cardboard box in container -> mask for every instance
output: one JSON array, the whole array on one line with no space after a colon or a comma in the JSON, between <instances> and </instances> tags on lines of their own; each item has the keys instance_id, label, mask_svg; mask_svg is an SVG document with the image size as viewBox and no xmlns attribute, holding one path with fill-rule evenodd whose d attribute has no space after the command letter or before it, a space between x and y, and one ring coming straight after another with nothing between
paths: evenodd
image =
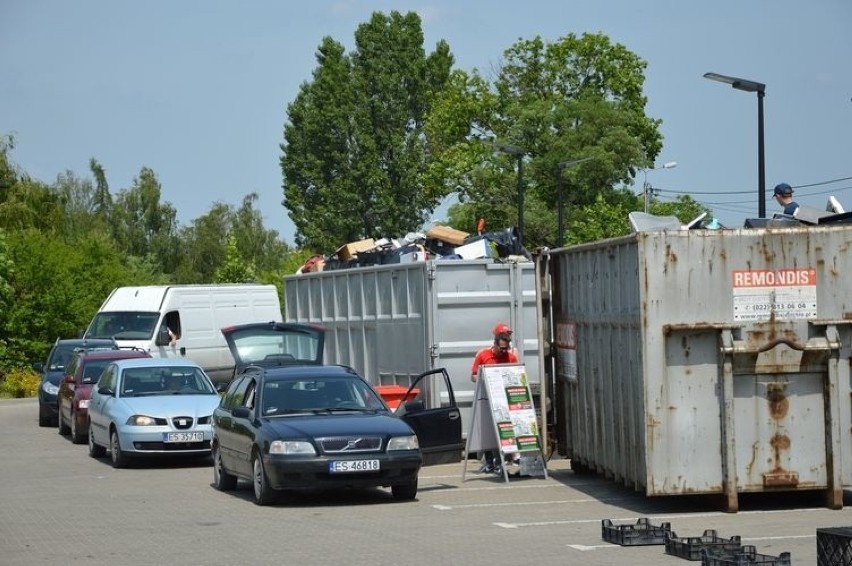
<instances>
[{"instance_id":1,"label":"cardboard box in container","mask_svg":"<svg viewBox=\"0 0 852 566\"><path fill-rule=\"evenodd\" d=\"M490 247L487 239L482 239L465 245L456 247L454 253L459 255L464 259L473 259L486 258L490 257Z\"/></svg>"},{"instance_id":2,"label":"cardboard box in container","mask_svg":"<svg viewBox=\"0 0 852 566\"><path fill-rule=\"evenodd\" d=\"M360 252L370 250L375 247L375 240L372 238L362 240L348 243L337 249L335 253L341 262L345 262L350 260Z\"/></svg>"},{"instance_id":3,"label":"cardboard box in container","mask_svg":"<svg viewBox=\"0 0 852 566\"><path fill-rule=\"evenodd\" d=\"M464 244L465 240L470 234L447 226L437 225L428 230L426 233L426 237L448 243L454 246L460 246Z\"/></svg>"}]
</instances>

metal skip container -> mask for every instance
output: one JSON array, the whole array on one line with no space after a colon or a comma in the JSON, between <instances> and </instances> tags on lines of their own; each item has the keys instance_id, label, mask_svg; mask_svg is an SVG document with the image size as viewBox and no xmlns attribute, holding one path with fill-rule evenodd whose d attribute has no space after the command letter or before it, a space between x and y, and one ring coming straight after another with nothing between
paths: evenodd
<instances>
[{"instance_id":1,"label":"metal skip container","mask_svg":"<svg viewBox=\"0 0 852 566\"><path fill-rule=\"evenodd\" d=\"M430 369L445 367L450 375L456 400L461 408L464 432L467 428L473 407L474 385L470 379L472 363L477 351L492 344L491 330L498 321L506 322L514 331L514 346L527 368L533 390L538 387L539 353L535 266L531 263L498 263L488 259L468 260L435 260L334 270L285 277L285 321L319 323L326 328L325 362L350 365L374 385L408 387L415 376Z\"/></svg>"},{"instance_id":2,"label":"metal skip container","mask_svg":"<svg viewBox=\"0 0 852 566\"><path fill-rule=\"evenodd\" d=\"M738 510L738 493L795 490L825 490L829 507L841 508L843 487L852 484L850 353L852 314L852 226L646 232L547 252L539 261L549 262L556 399L558 448L571 459L574 470L596 472L650 495L723 494L727 511Z\"/></svg>"}]
</instances>

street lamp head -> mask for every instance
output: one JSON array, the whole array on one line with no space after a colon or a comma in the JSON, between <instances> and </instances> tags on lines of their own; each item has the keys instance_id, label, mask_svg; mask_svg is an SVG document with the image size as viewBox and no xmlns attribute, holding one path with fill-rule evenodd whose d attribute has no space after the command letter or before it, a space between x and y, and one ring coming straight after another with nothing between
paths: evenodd
<instances>
[{"instance_id":1,"label":"street lamp head","mask_svg":"<svg viewBox=\"0 0 852 566\"><path fill-rule=\"evenodd\" d=\"M709 72L704 74L704 78L731 85L735 89L736 89L748 92L756 92L761 93L765 92L765 84L745 79Z\"/></svg>"},{"instance_id":2,"label":"street lamp head","mask_svg":"<svg viewBox=\"0 0 852 566\"><path fill-rule=\"evenodd\" d=\"M675 168L677 165L677 161L669 161L671 162L667 162L661 166L664 169L668 169Z\"/></svg>"},{"instance_id":3,"label":"street lamp head","mask_svg":"<svg viewBox=\"0 0 852 566\"><path fill-rule=\"evenodd\" d=\"M579 164L590 160L596 158L593 156L583 158L574 160L568 160L557 163L556 167L559 172L567 168L572 167Z\"/></svg>"}]
</instances>

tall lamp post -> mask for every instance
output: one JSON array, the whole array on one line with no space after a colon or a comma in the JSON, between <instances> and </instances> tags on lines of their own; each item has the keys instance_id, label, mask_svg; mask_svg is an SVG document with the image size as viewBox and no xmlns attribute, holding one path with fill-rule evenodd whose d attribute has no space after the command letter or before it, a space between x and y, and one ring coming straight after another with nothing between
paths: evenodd
<instances>
[{"instance_id":1,"label":"tall lamp post","mask_svg":"<svg viewBox=\"0 0 852 566\"><path fill-rule=\"evenodd\" d=\"M649 208L650 201L651 187L647 181L647 172L662 169L669 169L677 166L677 161L671 161L665 163L661 166L643 170L643 185L644 207L644 212L647 213Z\"/></svg>"},{"instance_id":2,"label":"tall lamp post","mask_svg":"<svg viewBox=\"0 0 852 566\"><path fill-rule=\"evenodd\" d=\"M517 161L517 190L518 222L519 244L523 245L524 237L524 197L523 174L523 157L528 153L520 147L499 143L493 143L494 147L500 151L511 155L515 157Z\"/></svg>"},{"instance_id":3,"label":"tall lamp post","mask_svg":"<svg viewBox=\"0 0 852 566\"><path fill-rule=\"evenodd\" d=\"M564 243L564 213L563 196L564 180L563 173L564 169L569 168L594 158L592 156L580 159L564 161L557 163L556 168L558 184L557 197L558 223L557 246L562 247Z\"/></svg>"},{"instance_id":4,"label":"tall lamp post","mask_svg":"<svg viewBox=\"0 0 852 566\"><path fill-rule=\"evenodd\" d=\"M765 218L766 214L766 205L764 140L764 124L763 101L765 94L765 84L749 80L709 72L702 75L708 79L729 84L735 89L744 91L757 93L758 109L758 218Z\"/></svg>"}]
</instances>

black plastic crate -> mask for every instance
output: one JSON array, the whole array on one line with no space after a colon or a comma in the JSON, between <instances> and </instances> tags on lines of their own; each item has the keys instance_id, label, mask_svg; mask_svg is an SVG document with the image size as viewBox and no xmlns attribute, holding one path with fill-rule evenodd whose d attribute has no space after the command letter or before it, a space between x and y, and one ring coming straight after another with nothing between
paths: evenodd
<instances>
[{"instance_id":1,"label":"black plastic crate","mask_svg":"<svg viewBox=\"0 0 852 566\"><path fill-rule=\"evenodd\" d=\"M702 566L751 566L755 565L766 566L792 566L791 557L790 552L783 552L778 556L766 555L757 553L756 548L750 545L743 545L739 552L733 553L724 553L718 550L714 547L708 547L701 550L702 556Z\"/></svg>"},{"instance_id":2,"label":"black plastic crate","mask_svg":"<svg viewBox=\"0 0 852 566\"><path fill-rule=\"evenodd\" d=\"M672 532L667 535L665 546L665 553L688 560L697 561L702 560L702 549L712 547L714 551L720 554L734 554L738 552L742 549L742 545L740 536L734 536L729 539L722 538L718 536L716 531L712 529L707 529L701 537L690 537L678 538L676 533Z\"/></svg>"},{"instance_id":3,"label":"black plastic crate","mask_svg":"<svg viewBox=\"0 0 852 566\"><path fill-rule=\"evenodd\" d=\"M852 527L832 527L828 528L816 528L817 558L817 566L852 566Z\"/></svg>"},{"instance_id":4,"label":"black plastic crate","mask_svg":"<svg viewBox=\"0 0 852 566\"><path fill-rule=\"evenodd\" d=\"M665 522L658 526L652 525L648 518L639 518L635 524L630 524L616 525L609 519L602 520L602 537L604 541L624 546L655 545L661 545L665 544L667 533L671 533L671 528L670 523Z\"/></svg>"}]
</instances>

